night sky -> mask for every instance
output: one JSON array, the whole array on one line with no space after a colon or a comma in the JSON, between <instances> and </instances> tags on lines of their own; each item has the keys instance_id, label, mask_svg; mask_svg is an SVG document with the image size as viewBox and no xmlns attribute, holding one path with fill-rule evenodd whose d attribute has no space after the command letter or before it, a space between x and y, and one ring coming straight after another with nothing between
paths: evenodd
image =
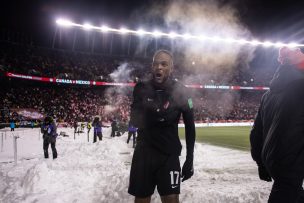
<instances>
[{"instance_id":1,"label":"night sky","mask_svg":"<svg viewBox=\"0 0 304 203\"><path fill-rule=\"evenodd\" d=\"M140 12L142 8L147 8L152 2L155 3L157 1L129 0L120 0L116 1L112 0L101 0L97 1L81 0L58 0L52 1L42 0L38 1L32 0L24 0L20 1L12 0L7 2L2 1L1 6L1 28L9 29L27 33L31 33L34 37L38 35L50 33L54 31L55 21L57 17L67 17L81 23L86 19L93 24L100 24L104 22L113 27L117 27L122 25L131 26L136 23L132 18L135 13L140 16ZM239 13L241 21L245 24L254 35L259 38L267 38L268 35L272 35L277 32L278 37L286 38L291 37L298 40L302 37L304 39L304 0L251 0L220 0L222 5L228 4L236 7ZM163 0L158 2L162 3L167 2Z\"/></svg>"}]
</instances>

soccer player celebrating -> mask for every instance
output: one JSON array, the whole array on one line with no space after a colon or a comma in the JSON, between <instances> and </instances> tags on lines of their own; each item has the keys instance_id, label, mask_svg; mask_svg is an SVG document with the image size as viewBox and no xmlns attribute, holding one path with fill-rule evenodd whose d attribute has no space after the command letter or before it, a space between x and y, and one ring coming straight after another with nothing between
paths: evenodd
<instances>
[{"instance_id":1,"label":"soccer player celebrating","mask_svg":"<svg viewBox=\"0 0 304 203\"><path fill-rule=\"evenodd\" d=\"M138 128L138 136L131 167L129 187L128 192L135 197L135 203L145 203L150 202L151 196L154 192L156 186L163 203L175 203L179 202L180 185L180 180L184 181L190 178L193 174L193 155L195 139L195 130L192 101L185 86L171 79L170 76L173 70L173 56L169 51L163 50L159 50L154 54L152 66L152 71L153 77L150 81L138 83L135 87L133 93L133 102L131 106L131 116L130 123ZM182 147L178 135L178 123L182 114L185 125L187 152L186 160L181 171L179 159Z\"/></svg>"}]
</instances>

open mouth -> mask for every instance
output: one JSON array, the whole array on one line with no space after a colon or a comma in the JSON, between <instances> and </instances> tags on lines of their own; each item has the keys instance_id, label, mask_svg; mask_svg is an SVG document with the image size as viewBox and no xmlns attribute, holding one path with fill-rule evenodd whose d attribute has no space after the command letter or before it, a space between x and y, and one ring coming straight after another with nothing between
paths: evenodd
<instances>
[{"instance_id":1,"label":"open mouth","mask_svg":"<svg viewBox=\"0 0 304 203\"><path fill-rule=\"evenodd\" d=\"M156 73L155 76L157 78L159 78L163 75L160 73Z\"/></svg>"}]
</instances>

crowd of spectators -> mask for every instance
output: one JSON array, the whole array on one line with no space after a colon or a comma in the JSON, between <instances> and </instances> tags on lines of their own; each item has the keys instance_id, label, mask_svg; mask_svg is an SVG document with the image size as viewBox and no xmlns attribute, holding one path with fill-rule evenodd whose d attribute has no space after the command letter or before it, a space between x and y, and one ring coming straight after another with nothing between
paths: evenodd
<instances>
[{"instance_id":1,"label":"crowd of spectators","mask_svg":"<svg viewBox=\"0 0 304 203\"><path fill-rule=\"evenodd\" d=\"M34 109L43 114L44 115L50 115L57 119L58 122L66 122L71 124L75 121L91 121L94 116L101 116L102 120L109 123L112 119L117 119L121 121L127 122L129 114L130 102L129 97L121 92L116 92L114 88L102 89L79 88L61 87L40 87L30 88L26 87L10 88L5 92L1 91L1 97L0 106L9 108L11 115L15 109Z\"/></svg>"},{"instance_id":2,"label":"crowd of spectators","mask_svg":"<svg viewBox=\"0 0 304 203\"><path fill-rule=\"evenodd\" d=\"M7 42L0 42L0 71L47 77L54 77L64 79L90 80L112 82L133 82L146 76L150 69L151 59L123 57L106 56L104 55L81 52L76 52L64 50L57 50L48 48L36 47L29 45L14 44ZM270 80L274 71L261 72L256 70L244 69L240 70L236 68L233 71L225 68L220 69L210 69L202 67L198 64L194 65L190 63L176 61L173 76L179 80L186 84L217 85L229 85L252 86L258 85L261 86L268 86ZM127 74L122 77L116 77L120 70Z\"/></svg>"},{"instance_id":3,"label":"crowd of spectators","mask_svg":"<svg viewBox=\"0 0 304 203\"><path fill-rule=\"evenodd\" d=\"M0 106L9 109L11 114L16 109L34 109L45 115L52 115L60 122L65 122L70 123L84 121L91 121L97 114L105 122L110 122L114 119L127 123L129 119L130 107L132 100L132 88L111 87L103 88L78 88L63 85L54 87L39 87L29 88L25 86L10 88L5 91L1 91L1 97ZM195 120L198 122L228 122L244 120L248 121L253 119L257 111L258 104L263 92L230 91L218 90L219 91L211 90L194 94L193 98L195 109ZM2 122L8 122L8 118L1 117Z\"/></svg>"},{"instance_id":4,"label":"crowd of spectators","mask_svg":"<svg viewBox=\"0 0 304 203\"><path fill-rule=\"evenodd\" d=\"M87 53L58 50L27 45L16 44L9 42L0 42L0 73L10 72L22 74L65 79L72 79L89 80L115 82L133 82L139 80L148 75L151 59L140 59L113 57ZM45 115L54 115L57 120L70 123L77 121L90 121L94 115L100 115L104 121L108 121L116 119L127 122L129 118L132 88L95 87L59 86L52 85L46 86L42 86L38 84L32 88L24 86L7 88L0 91L0 109L9 109L28 108L35 109ZM205 90L197 90L194 97L195 113L195 120L205 122L213 122L243 120L252 120L257 112L257 107L263 92L249 91ZM218 85L229 85L252 86L257 80L260 86L264 85L268 86L272 73L244 72L225 72L208 70L196 72L189 68L185 68L180 64L176 63L173 77L185 84ZM2 116L2 123L5 118ZM265 78L260 77L262 74Z\"/></svg>"},{"instance_id":5,"label":"crowd of spectators","mask_svg":"<svg viewBox=\"0 0 304 203\"><path fill-rule=\"evenodd\" d=\"M240 92L236 91L230 91L220 90L218 91L213 91L205 92L203 95L194 97L195 111L195 117L196 121L207 122L227 122L244 121L248 121L253 120L257 112L260 100L264 92L260 92L250 91L252 92L244 91Z\"/></svg>"}]
</instances>

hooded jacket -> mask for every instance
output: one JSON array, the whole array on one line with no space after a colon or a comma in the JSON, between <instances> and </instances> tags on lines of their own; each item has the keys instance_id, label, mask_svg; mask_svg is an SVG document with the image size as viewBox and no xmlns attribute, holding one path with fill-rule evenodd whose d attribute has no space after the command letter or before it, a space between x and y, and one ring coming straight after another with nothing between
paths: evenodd
<instances>
[{"instance_id":1,"label":"hooded jacket","mask_svg":"<svg viewBox=\"0 0 304 203\"><path fill-rule=\"evenodd\" d=\"M258 165L265 166L272 177L304 177L304 72L296 67L295 65L282 65L277 70L270 84L270 90L263 95L257 115L250 135L251 149L251 155Z\"/></svg>"}]
</instances>

